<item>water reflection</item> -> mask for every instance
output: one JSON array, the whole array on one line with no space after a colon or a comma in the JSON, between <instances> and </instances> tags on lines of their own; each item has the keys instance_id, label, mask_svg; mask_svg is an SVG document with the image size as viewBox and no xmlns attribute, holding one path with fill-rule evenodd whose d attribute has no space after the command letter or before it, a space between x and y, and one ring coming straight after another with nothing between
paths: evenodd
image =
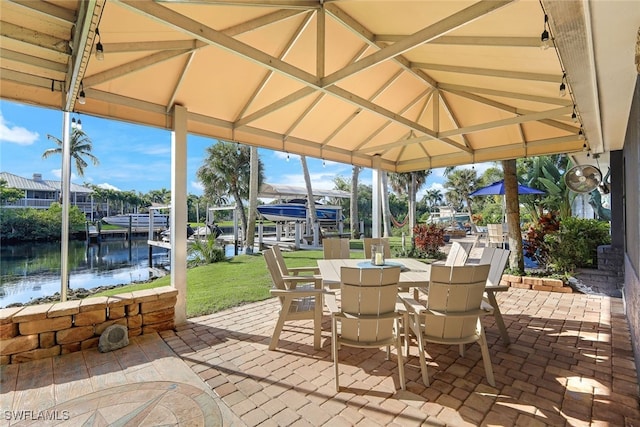
<instances>
[{"instance_id":1,"label":"water reflection","mask_svg":"<svg viewBox=\"0 0 640 427\"><path fill-rule=\"evenodd\" d=\"M99 244L88 244L83 241L70 241L69 246L69 286L73 289L83 288L88 289L105 285L125 284L131 282L148 280L151 276L149 268L149 250L145 239L128 241L124 240L104 241ZM15 302L27 302L33 298L51 295L60 291L60 243L30 243L26 244L4 245L0 246L0 308ZM170 261L168 251L161 248L153 248L153 267L168 266Z\"/></svg>"}]
</instances>

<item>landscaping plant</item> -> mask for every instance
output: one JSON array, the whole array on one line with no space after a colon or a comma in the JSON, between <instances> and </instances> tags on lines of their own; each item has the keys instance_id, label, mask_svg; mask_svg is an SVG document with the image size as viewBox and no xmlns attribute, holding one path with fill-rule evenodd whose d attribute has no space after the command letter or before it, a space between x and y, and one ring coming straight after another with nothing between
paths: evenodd
<instances>
[{"instance_id":1,"label":"landscaping plant","mask_svg":"<svg viewBox=\"0 0 640 427\"><path fill-rule=\"evenodd\" d=\"M440 225L434 224L420 224L414 227L414 243L416 248L423 257L430 258L441 259L443 254L440 248L445 245L444 235L446 231Z\"/></svg>"},{"instance_id":2,"label":"landscaping plant","mask_svg":"<svg viewBox=\"0 0 640 427\"><path fill-rule=\"evenodd\" d=\"M572 272L576 268L597 266L597 246L611 244L610 230L608 222L596 220L570 217L562 221L558 232L546 235L544 241L544 245L548 253L548 267L552 270L558 272Z\"/></svg>"}]
</instances>

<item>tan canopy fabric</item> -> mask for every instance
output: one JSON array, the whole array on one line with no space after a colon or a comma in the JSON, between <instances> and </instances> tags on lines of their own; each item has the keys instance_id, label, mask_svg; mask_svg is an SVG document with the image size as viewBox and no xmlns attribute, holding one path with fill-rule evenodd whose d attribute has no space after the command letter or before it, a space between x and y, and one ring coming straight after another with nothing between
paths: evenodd
<instances>
[{"instance_id":1,"label":"tan canopy fabric","mask_svg":"<svg viewBox=\"0 0 640 427\"><path fill-rule=\"evenodd\" d=\"M367 167L378 163L385 170L405 171L552 153L580 152L586 143L595 153L622 146L618 136L607 146L601 119L618 111L612 103L600 112L597 93L608 93L609 82L597 82L594 76L602 70L595 59L605 35L595 24L625 26L638 15L634 2L601 2L593 5L580 1L460 1L182 0L54 0L46 1L0 0L2 37L0 91L2 98L169 129L173 126L170 112L176 104L188 109L188 132ZM543 29L550 31L552 47L544 51L539 47ZM630 95L617 99L622 116L627 118ZM105 55L101 61L95 56L98 44ZM558 94L561 82L566 85L566 96ZM87 103L77 102L82 91ZM567 53L564 67L559 54ZM545 11L550 19L545 27Z\"/></svg>"}]
</instances>

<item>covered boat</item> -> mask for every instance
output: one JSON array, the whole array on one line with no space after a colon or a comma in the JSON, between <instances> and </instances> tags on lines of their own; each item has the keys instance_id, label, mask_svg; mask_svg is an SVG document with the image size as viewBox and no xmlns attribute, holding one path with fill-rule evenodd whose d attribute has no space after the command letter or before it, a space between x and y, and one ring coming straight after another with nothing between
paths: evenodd
<instances>
[{"instance_id":1,"label":"covered boat","mask_svg":"<svg viewBox=\"0 0 640 427\"><path fill-rule=\"evenodd\" d=\"M108 224L124 227L128 227L130 225L133 227L149 227L151 217L151 213L136 213L134 214L120 214L112 216L103 217L101 220ZM163 227L169 227L169 215L155 212L153 214L153 224L154 228Z\"/></svg>"},{"instance_id":2,"label":"covered boat","mask_svg":"<svg viewBox=\"0 0 640 427\"><path fill-rule=\"evenodd\" d=\"M259 205L257 209L261 216L266 219L271 221L278 222L296 221L305 220L308 215L308 210L306 200L302 199L295 199L284 203ZM338 206L321 205L317 204L316 209L318 220L322 222L334 222L341 221L343 217L341 212L342 208Z\"/></svg>"}]
</instances>

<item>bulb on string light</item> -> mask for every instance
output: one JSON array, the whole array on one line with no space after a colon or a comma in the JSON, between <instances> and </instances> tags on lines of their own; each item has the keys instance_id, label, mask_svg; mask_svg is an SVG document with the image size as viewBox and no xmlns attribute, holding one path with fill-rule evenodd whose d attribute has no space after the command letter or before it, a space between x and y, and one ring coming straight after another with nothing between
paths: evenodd
<instances>
[{"instance_id":1,"label":"bulb on string light","mask_svg":"<svg viewBox=\"0 0 640 427\"><path fill-rule=\"evenodd\" d=\"M290 160L290 156L288 152L286 155L286 161L289 162Z\"/></svg>"},{"instance_id":2,"label":"bulb on string light","mask_svg":"<svg viewBox=\"0 0 640 427\"><path fill-rule=\"evenodd\" d=\"M562 79L559 89L559 94L562 98L563 97L566 95L566 86L565 82L566 78L566 73L564 73Z\"/></svg>"},{"instance_id":3,"label":"bulb on string light","mask_svg":"<svg viewBox=\"0 0 640 427\"><path fill-rule=\"evenodd\" d=\"M542 50L544 50L548 49L550 44L549 41L550 38L549 33L547 29L548 21L548 17L545 13L544 20L544 24L543 31L541 34L541 44L540 46Z\"/></svg>"}]
</instances>

